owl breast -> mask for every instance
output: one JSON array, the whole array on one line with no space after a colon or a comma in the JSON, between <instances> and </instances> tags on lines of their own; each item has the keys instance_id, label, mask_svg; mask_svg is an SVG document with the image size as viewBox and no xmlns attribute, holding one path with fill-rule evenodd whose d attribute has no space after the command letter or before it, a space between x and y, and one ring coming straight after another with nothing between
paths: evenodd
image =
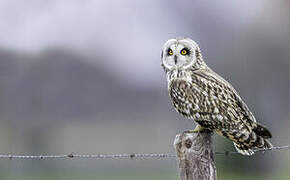
<instances>
[{"instance_id":1,"label":"owl breast","mask_svg":"<svg viewBox=\"0 0 290 180\"><path fill-rule=\"evenodd\" d=\"M184 116L188 118L197 118L201 115L199 115L200 109L200 101L202 100L200 95L200 91L198 87L194 86L188 79L189 78L174 78L176 79L172 79L169 83L169 94L172 102L176 110Z\"/></svg>"}]
</instances>

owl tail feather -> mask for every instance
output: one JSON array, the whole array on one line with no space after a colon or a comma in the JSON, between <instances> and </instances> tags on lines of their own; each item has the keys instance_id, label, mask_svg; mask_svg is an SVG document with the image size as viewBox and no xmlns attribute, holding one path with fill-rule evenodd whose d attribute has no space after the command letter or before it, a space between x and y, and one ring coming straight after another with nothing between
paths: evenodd
<instances>
[{"instance_id":1,"label":"owl tail feather","mask_svg":"<svg viewBox=\"0 0 290 180\"><path fill-rule=\"evenodd\" d=\"M254 154L254 153L253 149L249 149L249 148L246 149L243 145L235 143L234 144L234 145L237 151L243 155L248 155L249 156Z\"/></svg>"},{"instance_id":2,"label":"owl tail feather","mask_svg":"<svg viewBox=\"0 0 290 180\"><path fill-rule=\"evenodd\" d=\"M253 130L257 135L263 137L264 139L268 139L272 137L272 135L270 131L265 127L262 125L258 123L255 123L255 126Z\"/></svg>"},{"instance_id":3,"label":"owl tail feather","mask_svg":"<svg viewBox=\"0 0 290 180\"><path fill-rule=\"evenodd\" d=\"M267 128L260 124L255 122L255 124L253 124L253 128L251 133L247 136L244 137L246 137L245 139L243 138L236 139L236 141L234 141L235 148L236 148L238 152L244 155L252 155L254 154L254 150L262 149L266 149L271 148L273 147L269 140L268 139L272 137L271 133L270 132Z\"/></svg>"},{"instance_id":4,"label":"owl tail feather","mask_svg":"<svg viewBox=\"0 0 290 180\"><path fill-rule=\"evenodd\" d=\"M234 145L237 151L242 154L245 155L252 155L254 154L254 150L263 149L268 149L273 147L269 140L263 137L258 135L254 132L253 131L249 137L249 139L243 142L234 142ZM248 142L250 143L247 143Z\"/></svg>"}]
</instances>

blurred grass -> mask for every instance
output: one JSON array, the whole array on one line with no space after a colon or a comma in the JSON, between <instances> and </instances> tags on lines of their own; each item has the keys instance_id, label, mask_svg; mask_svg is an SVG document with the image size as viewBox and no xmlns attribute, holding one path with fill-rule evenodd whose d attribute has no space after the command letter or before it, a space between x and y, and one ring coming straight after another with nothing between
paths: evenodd
<instances>
[{"instance_id":1,"label":"blurred grass","mask_svg":"<svg viewBox=\"0 0 290 180\"><path fill-rule=\"evenodd\" d=\"M154 180L178 180L179 178L177 172L152 171L136 172L122 171L120 172L106 172L99 174L74 173L72 174L55 174L51 175L43 174L18 175L0 176L1 180L19 179L24 180L80 180L78 179L87 180L125 180L149 180L147 179ZM289 173L285 172L269 176L260 175L262 176L255 175L239 174L232 173L234 172L224 171L226 172L218 172L218 179L227 180L246 180L244 179L251 180L260 180L258 179L269 180L273 179L282 180L289 179Z\"/></svg>"},{"instance_id":2,"label":"blurred grass","mask_svg":"<svg viewBox=\"0 0 290 180\"><path fill-rule=\"evenodd\" d=\"M84 180L121 180L137 180L135 179L142 180L149 180L147 179L154 180L160 180L164 179L169 180L174 180L178 179L178 178L177 174L171 173L167 173L167 174L155 172L137 173L126 172L118 173L114 173L110 174L108 171L108 173L100 174L94 174L96 175L91 174L87 174L79 173L81 174L63 175L40 175L42 174L35 175L13 176L15 175L9 176L0 176L0 179L3 180L17 179L26 180L77 180L81 179Z\"/></svg>"}]
</instances>

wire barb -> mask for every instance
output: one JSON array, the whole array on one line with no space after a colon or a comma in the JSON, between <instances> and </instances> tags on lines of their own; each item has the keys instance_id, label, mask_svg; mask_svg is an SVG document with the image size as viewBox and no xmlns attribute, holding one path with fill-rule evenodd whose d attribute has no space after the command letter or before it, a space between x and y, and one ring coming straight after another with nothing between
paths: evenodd
<instances>
[{"instance_id":1,"label":"wire barb","mask_svg":"<svg viewBox=\"0 0 290 180\"><path fill-rule=\"evenodd\" d=\"M53 155L22 155L4 154L0 154L0 159L7 159L11 160L16 159L32 159L37 160L58 159L76 159L74 158L83 159L132 159L130 160L139 159L161 159L176 158L176 155L167 153L150 153L140 154L136 153L126 154L79 154L69 153L71 154ZM255 149L254 152L263 152L275 150L282 150L290 148L290 146L276 146L278 147L274 147L266 149ZM234 154L239 154L238 152L234 151L225 151L223 152L215 152L216 155L224 155L226 156Z\"/></svg>"}]
</instances>

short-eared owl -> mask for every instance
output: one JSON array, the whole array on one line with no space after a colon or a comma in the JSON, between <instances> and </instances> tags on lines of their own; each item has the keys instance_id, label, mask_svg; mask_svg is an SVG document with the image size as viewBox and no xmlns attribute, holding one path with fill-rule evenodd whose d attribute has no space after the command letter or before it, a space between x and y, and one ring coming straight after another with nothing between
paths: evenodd
<instances>
[{"instance_id":1,"label":"short-eared owl","mask_svg":"<svg viewBox=\"0 0 290 180\"><path fill-rule=\"evenodd\" d=\"M270 148L272 146L268 139L271 138L271 134L265 127L258 123L252 113L232 86L232 85L225 80L209 68L203 60L200 49L197 43L188 38L177 38L168 40L164 45L161 55L161 63L167 75L169 95L176 110L185 117L192 119L199 124L197 129L208 129L213 131L220 135L232 140L238 152L244 155L252 155L255 148Z\"/></svg>"}]
</instances>

